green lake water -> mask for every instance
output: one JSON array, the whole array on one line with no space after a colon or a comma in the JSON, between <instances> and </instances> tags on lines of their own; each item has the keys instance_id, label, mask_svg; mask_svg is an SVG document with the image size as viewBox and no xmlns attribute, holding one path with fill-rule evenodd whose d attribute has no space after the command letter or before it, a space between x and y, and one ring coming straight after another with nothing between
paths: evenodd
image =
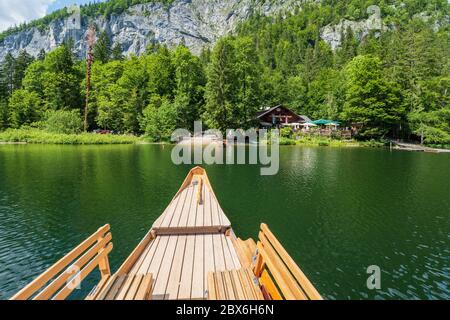
<instances>
[{"instance_id":1,"label":"green lake water","mask_svg":"<svg viewBox=\"0 0 450 320\"><path fill-rule=\"evenodd\" d=\"M260 222L266 222L323 296L328 299L450 299L450 154L424 154L371 149L357 149L282 147L280 153L280 170L277 176L259 176L259 167L245 165L223 166L206 166L214 190L237 235L243 238L256 237ZM191 167L173 165L170 158L171 147L155 145L108 146L64 146L8 145L0 147L0 299L7 299L105 223L111 224L114 247L110 259L113 272L129 254L168 204ZM367 269L371 264L381 267L381 290L369 290L366 285ZM71 298L83 297L96 280L96 273Z\"/></svg>"}]
</instances>

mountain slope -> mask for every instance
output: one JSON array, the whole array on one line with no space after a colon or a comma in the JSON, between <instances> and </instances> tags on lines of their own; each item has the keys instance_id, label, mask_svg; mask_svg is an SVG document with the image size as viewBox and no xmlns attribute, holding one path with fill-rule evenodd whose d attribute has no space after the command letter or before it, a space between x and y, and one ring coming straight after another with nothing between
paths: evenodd
<instances>
[{"instance_id":1,"label":"mountain slope","mask_svg":"<svg viewBox=\"0 0 450 320\"><path fill-rule=\"evenodd\" d=\"M125 54L141 54L147 45L153 42L157 42L173 46L177 45L183 42L195 53L199 53L205 45L213 44L219 38L235 29L237 25L255 13L266 15L274 14L284 10L291 10L298 5L299 1L243 0L174 0L171 4L159 3L147 3L134 5L118 14L98 15L92 18L85 15L81 17L81 29L71 27L74 17L57 18L48 23L45 28L31 27L8 35L0 43L0 61L9 52L16 56L21 49L26 49L28 53L35 56L43 49L48 52L55 48L65 40L72 38L75 43L75 48L79 57L85 57L85 45L84 40L88 25L93 22L99 30L106 30L112 41L120 43Z\"/></svg>"}]
</instances>

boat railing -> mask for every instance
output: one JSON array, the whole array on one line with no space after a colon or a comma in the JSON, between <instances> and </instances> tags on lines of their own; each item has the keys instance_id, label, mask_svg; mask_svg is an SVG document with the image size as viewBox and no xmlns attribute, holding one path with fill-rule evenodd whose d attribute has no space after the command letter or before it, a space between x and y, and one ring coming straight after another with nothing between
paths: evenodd
<instances>
[{"instance_id":1,"label":"boat railing","mask_svg":"<svg viewBox=\"0 0 450 320\"><path fill-rule=\"evenodd\" d=\"M257 250L254 259L254 266L253 270L255 275L259 278L261 288L266 299L281 300L281 299L294 300L322 300L322 298L315 288L270 230L266 224L261 224L261 229L259 233L259 240L257 244Z\"/></svg>"},{"instance_id":2,"label":"boat railing","mask_svg":"<svg viewBox=\"0 0 450 320\"><path fill-rule=\"evenodd\" d=\"M107 281L111 274L108 256L113 247L111 234L109 225L105 225L97 230L97 231L53 265L42 274L12 297L11 300L26 300L30 299L37 300L63 300L69 296L74 290L80 287L82 281L93 271L98 267L101 274L101 283Z\"/></svg>"}]
</instances>

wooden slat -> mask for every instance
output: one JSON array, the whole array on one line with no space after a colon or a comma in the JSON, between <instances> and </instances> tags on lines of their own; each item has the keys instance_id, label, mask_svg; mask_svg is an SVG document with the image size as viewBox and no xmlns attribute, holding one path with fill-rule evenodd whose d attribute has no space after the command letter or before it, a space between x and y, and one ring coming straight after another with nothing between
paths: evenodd
<instances>
[{"instance_id":1,"label":"wooden slat","mask_svg":"<svg viewBox=\"0 0 450 320\"><path fill-rule=\"evenodd\" d=\"M148 274L143 277L143 278L140 286L134 298L134 300L149 300L151 296L152 280L152 274Z\"/></svg>"},{"instance_id":2,"label":"wooden slat","mask_svg":"<svg viewBox=\"0 0 450 320\"><path fill-rule=\"evenodd\" d=\"M127 295L128 292L132 285L136 275L134 274L126 276L126 278L120 290L115 298L115 300L124 300Z\"/></svg>"},{"instance_id":3,"label":"wooden slat","mask_svg":"<svg viewBox=\"0 0 450 320\"><path fill-rule=\"evenodd\" d=\"M222 274L224 282L224 290L226 291L227 299L228 300L236 300L235 295L235 290L229 271L226 271L222 273Z\"/></svg>"},{"instance_id":4,"label":"wooden slat","mask_svg":"<svg viewBox=\"0 0 450 320\"><path fill-rule=\"evenodd\" d=\"M209 189L206 185L204 189L205 189L204 210L204 226L212 226L213 224L212 218L211 201L209 190Z\"/></svg>"},{"instance_id":5,"label":"wooden slat","mask_svg":"<svg viewBox=\"0 0 450 320\"><path fill-rule=\"evenodd\" d=\"M96 298L96 300L104 300L109 292L111 288L114 284L118 276L117 277L117 274L111 276L109 280L104 287L98 294Z\"/></svg>"},{"instance_id":6,"label":"wooden slat","mask_svg":"<svg viewBox=\"0 0 450 320\"><path fill-rule=\"evenodd\" d=\"M256 251L256 245L255 241L251 238L248 239L244 241L244 242L248 249L252 258L255 255Z\"/></svg>"},{"instance_id":7,"label":"wooden slat","mask_svg":"<svg viewBox=\"0 0 450 320\"><path fill-rule=\"evenodd\" d=\"M296 279L310 299L318 300L322 300L321 296L309 280L290 256L281 244L276 238L270 230L266 224L261 224L261 229L274 248L280 256L283 261L288 267L290 271Z\"/></svg>"},{"instance_id":8,"label":"wooden slat","mask_svg":"<svg viewBox=\"0 0 450 320\"><path fill-rule=\"evenodd\" d=\"M203 236L204 238L204 270L205 276L210 272L215 272L214 251L212 235L208 234L207 234Z\"/></svg>"},{"instance_id":9,"label":"wooden slat","mask_svg":"<svg viewBox=\"0 0 450 320\"><path fill-rule=\"evenodd\" d=\"M132 281L130 286L124 298L124 300L134 300L134 299L144 277L144 275L142 274L138 274L134 275L131 275L127 277L132 278Z\"/></svg>"},{"instance_id":10,"label":"wooden slat","mask_svg":"<svg viewBox=\"0 0 450 320\"><path fill-rule=\"evenodd\" d=\"M172 224L171 226L174 227L187 227L187 223L189 216L190 211L192 202L196 200L193 196L193 187L190 186L187 190L187 194L185 202L177 225Z\"/></svg>"},{"instance_id":11,"label":"wooden slat","mask_svg":"<svg viewBox=\"0 0 450 320\"><path fill-rule=\"evenodd\" d=\"M254 294L256 300L264 300L264 298L260 289L257 283L257 280L254 275L250 268L246 268L245 271L249 280L250 280L250 285Z\"/></svg>"},{"instance_id":12,"label":"wooden slat","mask_svg":"<svg viewBox=\"0 0 450 320\"><path fill-rule=\"evenodd\" d=\"M192 284L191 297L193 299L203 299L205 296L205 286L204 275L206 274L204 271L204 262L205 258L204 253L204 235L195 235L195 246L194 259Z\"/></svg>"},{"instance_id":13,"label":"wooden slat","mask_svg":"<svg viewBox=\"0 0 450 320\"><path fill-rule=\"evenodd\" d=\"M195 236L187 236L186 245L183 263L183 268L181 276L180 285L178 295L178 300L186 300L191 299L191 292L193 269L194 256L195 244Z\"/></svg>"},{"instance_id":14,"label":"wooden slat","mask_svg":"<svg viewBox=\"0 0 450 320\"><path fill-rule=\"evenodd\" d=\"M237 272L238 275L244 291L246 301L247 300L256 300L256 296L254 294L252 289L251 284L247 276L245 269L239 269Z\"/></svg>"},{"instance_id":15,"label":"wooden slat","mask_svg":"<svg viewBox=\"0 0 450 320\"><path fill-rule=\"evenodd\" d=\"M260 238L264 248L267 253L271 258L272 262L277 269L280 273L288 285L291 292L295 295L297 300L303 300L308 299L307 297L294 278L288 269L270 243L267 239L264 233L261 230L259 237Z\"/></svg>"},{"instance_id":16,"label":"wooden slat","mask_svg":"<svg viewBox=\"0 0 450 320\"><path fill-rule=\"evenodd\" d=\"M138 273L145 259L147 258L148 254L148 253L155 244L155 243L159 242L159 238L157 242L156 239L158 238L152 238L152 239L145 247L142 251L138 258L137 258L130 271L129 274L134 274Z\"/></svg>"},{"instance_id":17,"label":"wooden slat","mask_svg":"<svg viewBox=\"0 0 450 320\"><path fill-rule=\"evenodd\" d=\"M179 286L183 264L184 255L186 240L186 236L177 236L178 240L174 258L171 269L170 276L166 291L166 295L165 295L167 299L177 299Z\"/></svg>"},{"instance_id":18,"label":"wooden slat","mask_svg":"<svg viewBox=\"0 0 450 320\"><path fill-rule=\"evenodd\" d=\"M138 245L132 252L129 257L125 260L119 268L117 272L120 275L132 273L132 270L135 268L136 264L142 262L145 256L145 252L148 247L151 243L154 238L151 230L150 230L141 241Z\"/></svg>"},{"instance_id":19,"label":"wooden slat","mask_svg":"<svg viewBox=\"0 0 450 320\"><path fill-rule=\"evenodd\" d=\"M204 195L205 191L205 187L202 186L201 190L201 199L202 199L201 203L198 204L197 211L197 215L195 225L197 227L203 227L206 225L205 220L205 197Z\"/></svg>"},{"instance_id":20,"label":"wooden slat","mask_svg":"<svg viewBox=\"0 0 450 320\"><path fill-rule=\"evenodd\" d=\"M171 235L183 235L206 234L215 234L213 233L220 234L218 233L223 234L225 231L225 229L219 226L206 226L200 227L192 226L194 227L189 227L185 226L187 227L175 227L163 228L155 229L155 231L158 236Z\"/></svg>"},{"instance_id":21,"label":"wooden slat","mask_svg":"<svg viewBox=\"0 0 450 320\"><path fill-rule=\"evenodd\" d=\"M222 272L215 272L214 274L216 287L217 297L218 300L227 300L227 298L228 298L226 294L224 282L223 281Z\"/></svg>"},{"instance_id":22,"label":"wooden slat","mask_svg":"<svg viewBox=\"0 0 450 320\"><path fill-rule=\"evenodd\" d=\"M152 295L154 300L161 300L165 298L165 294L168 281L173 261L175 256L175 251L177 246L178 236L168 236L169 238L166 250L164 254L164 257L161 263L161 267L157 276L154 282Z\"/></svg>"},{"instance_id":23,"label":"wooden slat","mask_svg":"<svg viewBox=\"0 0 450 320\"><path fill-rule=\"evenodd\" d=\"M231 270L230 273L234 285L235 291L235 298L238 300L245 300L246 298L244 292L243 284L242 283L237 270Z\"/></svg>"},{"instance_id":24,"label":"wooden slat","mask_svg":"<svg viewBox=\"0 0 450 320\"><path fill-rule=\"evenodd\" d=\"M221 221L221 225L226 226L231 226L231 223L227 216L225 214L219 202L217 200L218 205L218 209Z\"/></svg>"},{"instance_id":25,"label":"wooden slat","mask_svg":"<svg viewBox=\"0 0 450 320\"><path fill-rule=\"evenodd\" d=\"M215 270L216 272L220 271L224 271L226 270L223 250L221 238L222 235L217 234L213 234L215 235L212 235L213 239L214 255L215 266Z\"/></svg>"},{"instance_id":26,"label":"wooden slat","mask_svg":"<svg viewBox=\"0 0 450 320\"><path fill-rule=\"evenodd\" d=\"M98 240L98 238L102 236L110 230L110 226L108 224L98 229L93 235L92 235L71 251L48 269L29 284L12 297L11 300L25 300L29 298L39 289L43 286L57 274L61 271L71 262L87 249Z\"/></svg>"},{"instance_id":27,"label":"wooden slat","mask_svg":"<svg viewBox=\"0 0 450 320\"><path fill-rule=\"evenodd\" d=\"M94 268L98 266L99 261L105 257L110 253L113 248L113 244L110 242L105 248L100 251L98 255L97 255L77 274L72 278L77 278L81 282L86 276L90 274ZM55 300L62 300L66 298L74 289L72 283L68 283L52 298Z\"/></svg>"},{"instance_id":28,"label":"wooden slat","mask_svg":"<svg viewBox=\"0 0 450 320\"><path fill-rule=\"evenodd\" d=\"M240 263L242 267L249 267L251 264L251 258L247 253L247 249L242 240L238 238L238 239L231 237L232 242L237 254L239 258Z\"/></svg>"},{"instance_id":29,"label":"wooden slat","mask_svg":"<svg viewBox=\"0 0 450 320\"><path fill-rule=\"evenodd\" d=\"M217 201L213 195L211 194L210 193L210 197L212 216L212 225L217 225L215 226L222 225L218 210L218 206Z\"/></svg>"},{"instance_id":30,"label":"wooden slat","mask_svg":"<svg viewBox=\"0 0 450 320\"><path fill-rule=\"evenodd\" d=\"M99 282L91 291L85 299L89 301L96 300L96 299L101 291L102 291L108 282L111 278L111 276L106 276L108 277L103 277Z\"/></svg>"},{"instance_id":31,"label":"wooden slat","mask_svg":"<svg viewBox=\"0 0 450 320\"><path fill-rule=\"evenodd\" d=\"M181 198L178 200L175 210L171 219L167 225L164 221L161 227L177 227L180 220L183 209L185 205L188 193L188 189L184 189L177 197Z\"/></svg>"},{"instance_id":32,"label":"wooden slat","mask_svg":"<svg viewBox=\"0 0 450 320\"><path fill-rule=\"evenodd\" d=\"M225 265L226 270L230 270L234 268L235 268L233 259L225 236L224 235L220 235L223 250Z\"/></svg>"},{"instance_id":33,"label":"wooden slat","mask_svg":"<svg viewBox=\"0 0 450 320\"><path fill-rule=\"evenodd\" d=\"M181 198L182 197L178 196L173 199L167 208L161 216L161 220L157 221L153 224L153 228L156 228L165 226L169 226L172 219L176 210L178 204Z\"/></svg>"},{"instance_id":34,"label":"wooden slat","mask_svg":"<svg viewBox=\"0 0 450 320\"><path fill-rule=\"evenodd\" d=\"M271 252L270 254L266 251L261 242L258 242L257 246L259 254L261 255L265 263L269 269L273 277L285 298L288 300L292 300L307 299L301 292L296 292L292 287L292 282L289 281L288 276L288 270L277 262L276 258Z\"/></svg>"},{"instance_id":35,"label":"wooden slat","mask_svg":"<svg viewBox=\"0 0 450 320\"><path fill-rule=\"evenodd\" d=\"M283 299L269 274L266 270L264 270L261 275L260 279L259 279L261 284L264 285L265 288L270 295L273 300L281 300Z\"/></svg>"},{"instance_id":36,"label":"wooden slat","mask_svg":"<svg viewBox=\"0 0 450 320\"><path fill-rule=\"evenodd\" d=\"M216 287L215 283L214 274L213 272L208 272L207 274L208 292L208 300L217 300Z\"/></svg>"},{"instance_id":37,"label":"wooden slat","mask_svg":"<svg viewBox=\"0 0 450 320\"><path fill-rule=\"evenodd\" d=\"M160 236L160 241L155 251L151 262L147 270L142 274L152 273L155 277L156 278L158 277L158 273L161 267L161 263L163 259L166 248L169 240L169 236Z\"/></svg>"},{"instance_id":38,"label":"wooden slat","mask_svg":"<svg viewBox=\"0 0 450 320\"><path fill-rule=\"evenodd\" d=\"M236 248L234 246L231 238L235 236L225 236L226 241L230 252L234 267L234 269L238 269L241 268L240 260L239 259Z\"/></svg>"},{"instance_id":39,"label":"wooden slat","mask_svg":"<svg viewBox=\"0 0 450 320\"><path fill-rule=\"evenodd\" d=\"M62 273L53 281L42 291L33 298L35 300L48 300L61 286L65 284L68 279L74 274L74 271L79 270L88 262L103 248L112 240L112 236L109 232L102 240L92 247L87 251Z\"/></svg>"},{"instance_id":40,"label":"wooden slat","mask_svg":"<svg viewBox=\"0 0 450 320\"><path fill-rule=\"evenodd\" d=\"M154 254L158 247L161 239L162 238L158 236L152 241L153 243L150 248L146 252L145 256L139 267L136 271L135 273L141 274L145 274L148 273L148 269L154 256Z\"/></svg>"},{"instance_id":41,"label":"wooden slat","mask_svg":"<svg viewBox=\"0 0 450 320\"><path fill-rule=\"evenodd\" d=\"M105 300L114 300L127 277L128 276L122 275L116 278L113 285L112 285L105 298Z\"/></svg>"},{"instance_id":42,"label":"wooden slat","mask_svg":"<svg viewBox=\"0 0 450 320\"><path fill-rule=\"evenodd\" d=\"M198 203L195 198L198 192L198 187L200 187L196 184L191 187L192 189L192 198L191 203L188 214L186 225L188 227L194 227L195 229L196 223L197 211L198 207Z\"/></svg>"},{"instance_id":43,"label":"wooden slat","mask_svg":"<svg viewBox=\"0 0 450 320\"><path fill-rule=\"evenodd\" d=\"M200 205L202 202L202 194L203 184L203 180L201 176L199 176L198 179L199 187L197 191L197 203Z\"/></svg>"}]
</instances>

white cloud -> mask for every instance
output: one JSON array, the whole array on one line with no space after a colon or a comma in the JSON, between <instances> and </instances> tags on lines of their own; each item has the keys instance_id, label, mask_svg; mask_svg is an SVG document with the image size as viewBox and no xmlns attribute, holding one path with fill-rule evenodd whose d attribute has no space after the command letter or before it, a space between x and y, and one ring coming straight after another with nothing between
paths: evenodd
<instances>
[{"instance_id":1,"label":"white cloud","mask_svg":"<svg viewBox=\"0 0 450 320\"><path fill-rule=\"evenodd\" d=\"M0 0L0 32L12 26L17 25L24 22L28 22L34 19L40 18L44 16L47 12L48 6L56 0L14 0L16 1L8 0Z\"/></svg>"}]
</instances>

